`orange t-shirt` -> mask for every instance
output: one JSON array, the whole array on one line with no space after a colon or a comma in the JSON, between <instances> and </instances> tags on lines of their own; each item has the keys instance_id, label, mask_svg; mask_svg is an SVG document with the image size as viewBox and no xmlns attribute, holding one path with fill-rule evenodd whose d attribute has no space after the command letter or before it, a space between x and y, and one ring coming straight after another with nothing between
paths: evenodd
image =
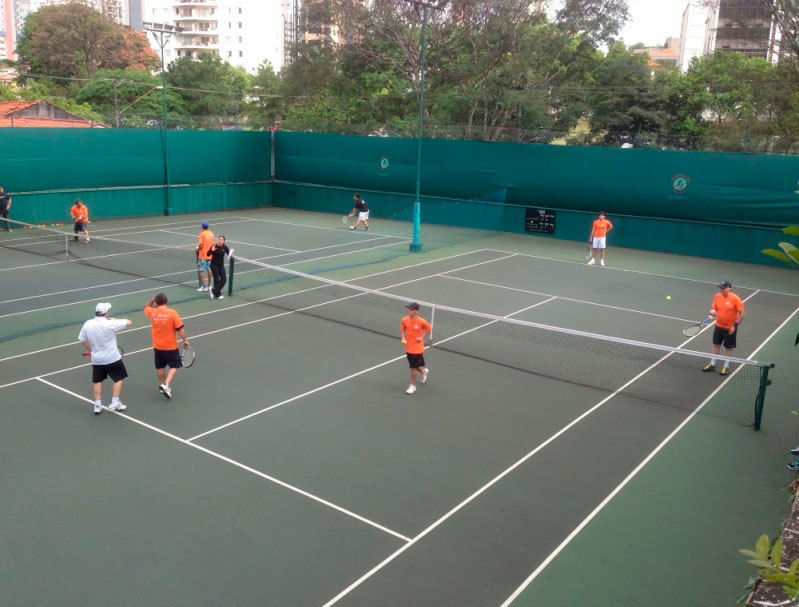
<instances>
[{"instance_id":1,"label":"orange t-shirt","mask_svg":"<svg viewBox=\"0 0 799 607\"><path fill-rule=\"evenodd\" d=\"M593 238L600 238L605 237L608 231L614 227L611 222L605 219L604 220L598 219L593 222Z\"/></svg>"},{"instance_id":2,"label":"orange t-shirt","mask_svg":"<svg viewBox=\"0 0 799 607\"><path fill-rule=\"evenodd\" d=\"M714 298L711 308L717 312L716 322L715 325L722 329L730 329L736 323L738 316L738 312L744 312L744 306L742 300L735 294L731 292L726 297L721 293L717 293Z\"/></svg>"},{"instance_id":3,"label":"orange t-shirt","mask_svg":"<svg viewBox=\"0 0 799 607\"><path fill-rule=\"evenodd\" d=\"M417 315L415 319L411 319L410 316L403 317L401 323L401 331L405 331L406 345L406 352L412 354L419 354L424 352L424 335L431 330L431 325L425 320Z\"/></svg>"},{"instance_id":4,"label":"orange t-shirt","mask_svg":"<svg viewBox=\"0 0 799 607\"><path fill-rule=\"evenodd\" d=\"M198 237L198 246L199 244L198 258L202 260L210 260L212 257L210 253L210 249L214 243L214 235L210 230L206 229L201 231Z\"/></svg>"},{"instance_id":5,"label":"orange t-shirt","mask_svg":"<svg viewBox=\"0 0 799 607\"><path fill-rule=\"evenodd\" d=\"M176 310L164 306L154 307L148 306L144 308L144 312L150 319L152 326L152 336L153 348L159 350L165 350L169 351L179 349L175 332L183 328L183 323Z\"/></svg>"},{"instance_id":6,"label":"orange t-shirt","mask_svg":"<svg viewBox=\"0 0 799 607\"><path fill-rule=\"evenodd\" d=\"M75 204L71 208L70 215L75 222L84 222L88 220L88 208L84 205L79 206Z\"/></svg>"}]
</instances>

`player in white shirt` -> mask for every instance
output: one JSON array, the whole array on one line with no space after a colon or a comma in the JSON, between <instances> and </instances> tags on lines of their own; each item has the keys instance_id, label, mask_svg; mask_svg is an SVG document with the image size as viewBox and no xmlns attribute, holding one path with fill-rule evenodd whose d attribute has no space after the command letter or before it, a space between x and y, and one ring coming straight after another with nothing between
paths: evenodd
<instances>
[{"instance_id":1,"label":"player in white shirt","mask_svg":"<svg viewBox=\"0 0 799 607\"><path fill-rule=\"evenodd\" d=\"M93 411L96 416L102 412L102 382L109 376L112 381L112 399L109 409L115 411L122 411L126 409L125 405L120 402L120 396L124 379L128 376L117 345L116 332L131 326L132 320L108 318L107 314L111 307L111 303L97 303L95 310L95 318L86 321L82 327L78 337L86 350L91 353L94 406Z\"/></svg>"}]
</instances>

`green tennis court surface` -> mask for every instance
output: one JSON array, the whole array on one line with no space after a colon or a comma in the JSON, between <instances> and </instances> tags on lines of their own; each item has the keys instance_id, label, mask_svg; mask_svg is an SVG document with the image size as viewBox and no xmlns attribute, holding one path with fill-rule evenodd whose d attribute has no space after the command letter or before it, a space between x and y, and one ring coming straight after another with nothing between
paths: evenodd
<instances>
[{"instance_id":1,"label":"green tennis court surface","mask_svg":"<svg viewBox=\"0 0 799 607\"><path fill-rule=\"evenodd\" d=\"M257 264L237 264L233 296L216 302L196 292L196 273L183 269L180 251L191 252L200 217L132 219L92 223L93 234L130 242L121 270L109 270L95 248L88 264L49 259L18 246L4 252L1 326L20 335L0 341L0 451L2 455L0 584L5 604L230 605L731 605L750 572L736 551L764 532L773 534L787 505L775 488L789 482L784 452L795 440L796 353L792 351L799 302L794 273L772 268L611 248L607 267L586 267L581 243L435 228L434 238L451 243L419 255L407 255L408 223L374 220L370 232L347 232L336 215L269 209L205 215L240 256L295 271L279 279ZM709 331L687 340L681 327L703 318L721 279L730 279L748 308L735 355L774 363L760 432L749 427L758 386L745 365L729 379L700 372L706 358L645 349L603 336L704 352L709 349ZM135 322L120 338L129 375L123 391L126 413L91 416L90 371L75 340L79 326L101 299ZM171 402L157 392L146 319L139 309L160 288L175 302L199 359L193 368L178 372ZM423 315L433 315L433 346L426 352L431 379L412 396L404 395L408 372L398 333L403 301L423 301Z\"/></svg>"}]
</instances>

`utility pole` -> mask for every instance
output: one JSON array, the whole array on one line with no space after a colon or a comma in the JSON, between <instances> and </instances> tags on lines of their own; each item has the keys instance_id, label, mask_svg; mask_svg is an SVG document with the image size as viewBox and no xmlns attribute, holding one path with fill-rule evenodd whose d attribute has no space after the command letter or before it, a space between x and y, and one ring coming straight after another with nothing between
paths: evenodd
<instances>
[{"instance_id":1,"label":"utility pole","mask_svg":"<svg viewBox=\"0 0 799 607\"><path fill-rule=\"evenodd\" d=\"M162 109L161 130L162 150L164 173L164 199L165 197L164 215L170 215L170 207L169 192L170 188L168 158L167 129L166 73L164 54L164 48L173 34L182 32L184 28L169 24L144 22L143 29L152 33L159 46L161 52L162 98Z\"/></svg>"},{"instance_id":2,"label":"utility pole","mask_svg":"<svg viewBox=\"0 0 799 607\"><path fill-rule=\"evenodd\" d=\"M421 219L420 191L423 124L424 96L424 85L426 50L426 33L430 9L442 10L448 0L438 0L438 2L426 2L422 0L404 0L407 2L423 9L422 28L421 32L420 73L418 97L417 157L415 199L413 211L412 241L409 246L409 252L421 252L422 246L420 237Z\"/></svg>"}]
</instances>

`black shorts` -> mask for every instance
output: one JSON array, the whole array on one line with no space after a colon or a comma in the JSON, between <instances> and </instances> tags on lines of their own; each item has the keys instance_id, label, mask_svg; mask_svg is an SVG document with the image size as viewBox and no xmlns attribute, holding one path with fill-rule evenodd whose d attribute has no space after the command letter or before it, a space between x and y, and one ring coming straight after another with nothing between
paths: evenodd
<instances>
[{"instance_id":1,"label":"black shorts","mask_svg":"<svg viewBox=\"0 0 799 607\"><path fill-rule=\"evenodd\" d=\"M109 377L114 383L125 379L128 375L126 369L122 360L121 359L112 363L103 365L93 365L92 370L92 379L93 383L100 383Z\"/></svg>"},{"instance_id":2,"label":"black shorts","mask_svg":"<svg viewBox=\"0 0 799 607\"><path fill-rule=\"evenodd\" d=\"M725 348L732 349L736 347L736 339L738 332L737 328L731 335L729 330L716 327L715 326L713 336L713 345L724 345Z\"/></svg>"},{"instance_id":3,"label":"black shorts","mask_svg":"<svg viewBox=\"0 0 799 607\"><path fill-rule=\"evenodd\" d=\"M77 233L85 231L86 227L86 222L78 222L77 220L74 224L74 232Z\"/></svg>"},{"instance_id":4,"label":"black shorts","mask_svg":"<svg viewBox=\"0 0 799 607\"><path fill-rule=\"evenodd\" d=\"M409 368L415 369L422 368L426 366L423 353L416 354L405 352L409 363Z\"/></svg>"},{"instance_id":5,"label":"black shorts","mask_svg":"<svg viewBox=\"0 0 799 607\"><path fill-rule=\"evenodd\" d=\"M166 351L167 350L162 350L154 349L154 360L156 369L162 369L168 366L175 369L180 368L183 366L182 360L178 349Z\"/></svg>"}]
</instances>

